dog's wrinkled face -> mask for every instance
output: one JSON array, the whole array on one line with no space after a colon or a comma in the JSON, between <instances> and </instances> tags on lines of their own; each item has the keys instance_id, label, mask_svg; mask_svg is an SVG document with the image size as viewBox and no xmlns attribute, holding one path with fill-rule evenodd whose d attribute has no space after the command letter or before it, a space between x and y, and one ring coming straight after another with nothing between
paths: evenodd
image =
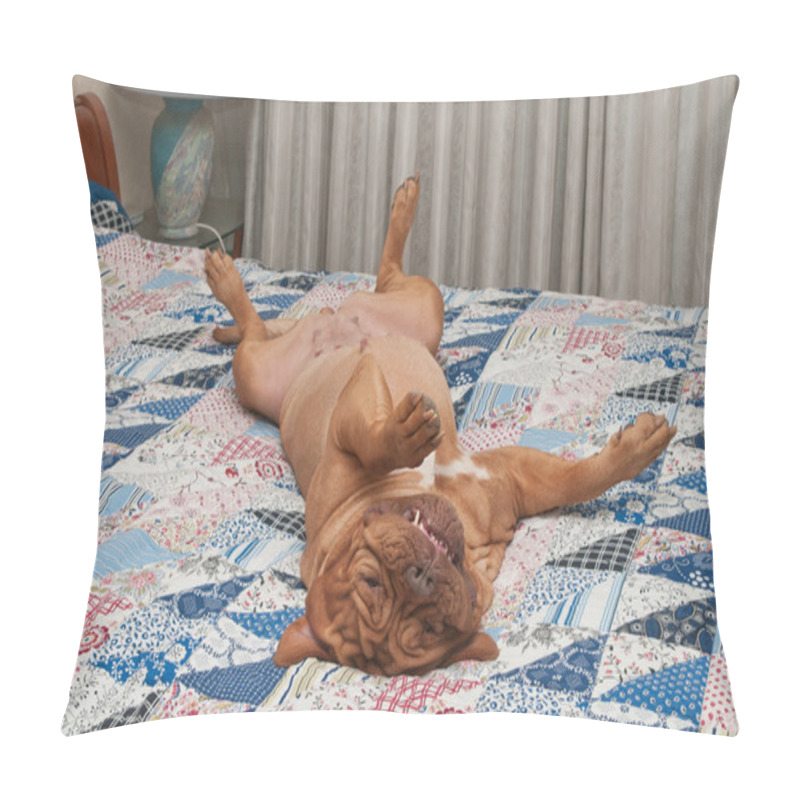
<instances>
[{"instance_id":1,"label":"dog's wrinkled face","mask_svg":"<svg viewBox=\"0 0 800 800\"><path fill-rule=\"evenodd\" d=\"M474 581L464 569L464 537L461 523L451 502L435 495L424 495L383 503L369 508L351 537L343 537L329 555L323 571L314 581L306 601L306 616L288 628L275 654L275 662L283 667L311 655L379 674L420 673L464 659L489 659L497 656L497 648L490 636L476 631L480 622Z\"/></svg>"}]
</instances>

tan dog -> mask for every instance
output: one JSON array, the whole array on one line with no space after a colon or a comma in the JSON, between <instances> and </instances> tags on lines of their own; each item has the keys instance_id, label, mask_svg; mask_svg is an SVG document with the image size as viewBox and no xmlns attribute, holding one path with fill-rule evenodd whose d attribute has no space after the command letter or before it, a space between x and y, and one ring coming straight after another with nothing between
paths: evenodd
<instances>
[{"instance_id":1,"label":"tan dog","mask_svg":"<svg viewBox=\"0 0 800 800\"><path fill-rule=\"evenodd\" d=\"M406 181L395 196L375 291L354 293L337 310L292 321L262 322L251 303L230 257L207 253L206 272L213 293L230 311L237 325L214 333L222 341L240 341L233 363L235 385L242 404L280 423L282 440L306 503L307 545L301 560L301 576L308 590L305 615L286 629L273 658L283 667L312 656L380 674L419 673L463 659L494 659L499 652L491 636L479 631L481 618L492 602L494 581L519 519L557 507L593 499L620 480L632 479L662 452L675 433L664 418L643 413L631 426L613 436L599 454L575 463L526 447L507 447L470 455L459 446L449 388L434 355L443 329L443 301L437 286L425 278L403 275L402 254L415 212L419 189L419 175Z\"/></svg>"}]
</instances>

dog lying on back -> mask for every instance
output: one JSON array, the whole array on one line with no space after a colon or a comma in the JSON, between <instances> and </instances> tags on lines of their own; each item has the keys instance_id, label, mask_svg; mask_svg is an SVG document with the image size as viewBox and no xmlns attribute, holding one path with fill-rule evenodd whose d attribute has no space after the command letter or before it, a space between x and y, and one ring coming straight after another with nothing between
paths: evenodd
<instances>
[{"instance_id":1,"label":"dog lying on back","mask_svg":"<svg viewBox=\"0 0 800 800\"><path fill-rule=\"evenodd\" d=\"M642 413L632 425L612 436L600 453L576 463L527 447L507 447L471 454L459 445L449 388L435 357L443 327L443 302L438 287L428 279L403 273L402 256L419 195L419 175L405 181L395 196L374 292L354 292L337 309L296 320L262 321L251 304L231 258L216 252L206 254L206 273L211 290L233 315L235 326L214 332L219 341L238 342L233 364L236 391L243 405L279 423L283 444L306 502L307 545L301 559L301 576L307 588L306 614L285 630L273 659L278 666L287 666L312 656L379 674L421 673L465 659L495 659L499 650L491 637L480 630L481 618L491 605L495 580L519 519L561 506L590 500L620 481L634 478L662 452L677 431L662 418Z\"/></svg>"}]
</instances>

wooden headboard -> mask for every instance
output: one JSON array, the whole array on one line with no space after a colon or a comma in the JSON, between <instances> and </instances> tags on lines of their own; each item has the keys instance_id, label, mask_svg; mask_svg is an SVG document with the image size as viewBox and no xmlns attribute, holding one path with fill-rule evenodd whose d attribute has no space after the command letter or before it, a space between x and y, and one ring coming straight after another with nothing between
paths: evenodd
<instances>
[{"instance_id":1,"label":"wooden headboard","mask_svg":"<svg viewBox=\"0 0 800 800\"><path fill-rule=\"evenodd\" d=\"M102 102L94 93L89 92L75 96L74 103L82 150L88 179L96 182L113 191L119 199L120 190L116 156L108 117Z\"/></svg>"}]
</instances>

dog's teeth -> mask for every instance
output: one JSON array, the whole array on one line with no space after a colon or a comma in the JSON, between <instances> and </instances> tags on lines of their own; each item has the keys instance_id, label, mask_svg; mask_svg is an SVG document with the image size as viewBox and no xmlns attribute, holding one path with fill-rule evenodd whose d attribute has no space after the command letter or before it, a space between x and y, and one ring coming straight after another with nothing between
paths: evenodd
<instances>
[{"instance_id":1,"label":"dog's teeth","mask_svg":"<svg viewBox=\"0 0 800 800\"><path fill-rule=\"evenodd\" d=\"M454 564L454 557L446 543L442 541L430 531L427 528L425 524L421 519L421 513L419 509L415 509L412 522L429 540L434 546L437 552L444 553L449 560Z\"/></svg>"}]
</instances>

